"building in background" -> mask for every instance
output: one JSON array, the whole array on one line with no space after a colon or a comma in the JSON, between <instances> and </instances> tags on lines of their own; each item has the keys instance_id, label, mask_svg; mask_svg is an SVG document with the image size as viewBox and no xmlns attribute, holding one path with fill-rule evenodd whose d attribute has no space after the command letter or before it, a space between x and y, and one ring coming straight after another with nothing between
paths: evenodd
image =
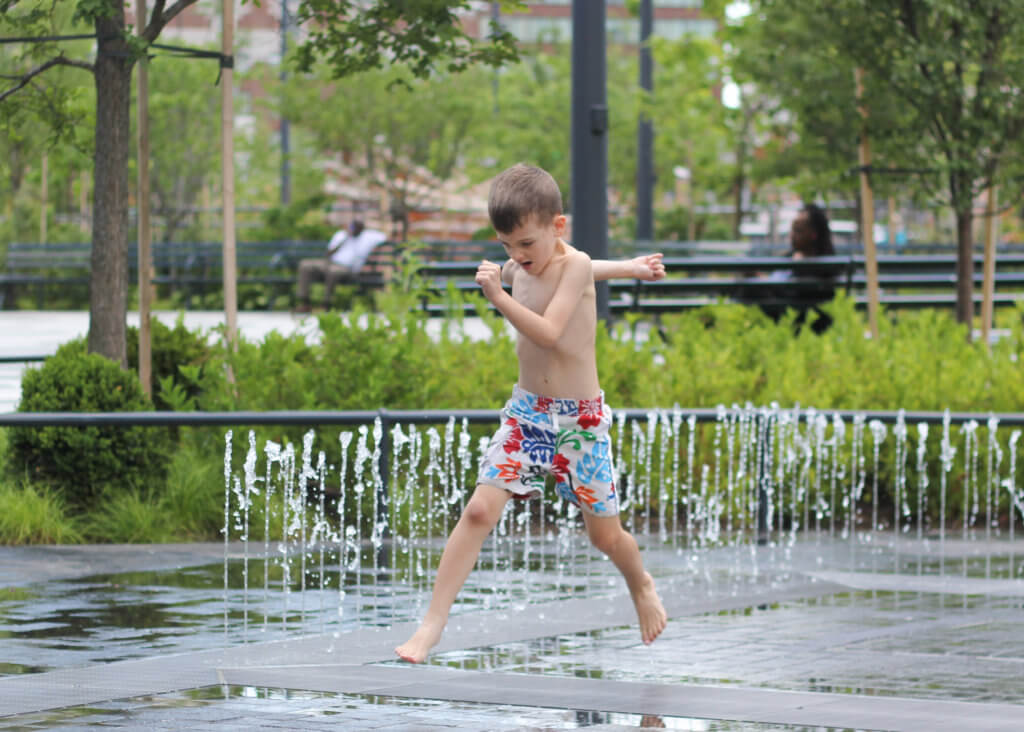
<instances>
[{"instance_id":1,"label":"building in background","mask_svg":"<svg viewBox=\"0 0 1024 732\"><path fill-rule=\"evenodd\" d=\"M527 3L524 12L499 13L501 25L525 44L545 44L570 41L572 37L572 12L573 4L571 0L541 0ZM654 0L654 35L671 40L678 39L688 34L704 37L712 37L717 27L715 21L702 16L703 0ZM615 44L636 45L639 37L639 19L630 15L624 0L606 0L608 40ZM468 32L479 37L486 35L494 8L479 8L467 17L466 24Z\"/></svg>"}]
</instances>

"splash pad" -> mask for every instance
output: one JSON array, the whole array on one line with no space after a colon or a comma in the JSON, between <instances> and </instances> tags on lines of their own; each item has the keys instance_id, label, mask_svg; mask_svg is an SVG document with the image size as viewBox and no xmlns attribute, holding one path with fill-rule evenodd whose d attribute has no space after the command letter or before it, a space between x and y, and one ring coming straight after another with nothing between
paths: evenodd
<instances>
[{"instance_id":1,"label":"splash pad","mask_svg":"<svg viewBox=\"0 0 1024 732\"><path fill-rule=\"evenodd\" d=\"M612 431L623 522L640 542L647 563L660 582L701 583L723 592L827 568L834 557L856 572L903 573L970 580L1024 579L1024 495L1016 476L1021 431L1016 416L888 415L733 405L712 410L621 410ZM374 421L324 438L309 429L300 444L258 439L252 430L240 446L233 431L225 434L224 565L224 629L249 640L269 631L321 632L348 627L385 626L418 618L426 605L443 544L473 490L478 463L497 418L492 413L483 426L453 415L436 424ZM510 501L453 613L512 608L570 598L621 595L624 590L611 564L588 545L578 510L551 490L542 501Z\"/></svg>"}]
</instances>

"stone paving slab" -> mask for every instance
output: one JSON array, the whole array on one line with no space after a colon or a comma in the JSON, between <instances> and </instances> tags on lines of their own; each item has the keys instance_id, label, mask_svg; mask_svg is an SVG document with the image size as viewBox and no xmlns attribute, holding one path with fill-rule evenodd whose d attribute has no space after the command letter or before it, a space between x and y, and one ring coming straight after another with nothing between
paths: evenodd
<instances>
[{"instance_id":1,"label":"stone paving slab","mask_svg":"<svg viewBox=\"0 0 1024 732\"><path fill-rule=\"evenodd\" d=\"M156 694L225 685L331 694L367 694L398 700L444 700L436 710L443 718L443 704L479 704L481 725L454 723L449 728L488 729L495 710L515 704L560 710L591 710L622 714L657 714L669 718L736 720L756 725L915 730L1019 730L1024 714L1023 695L1014 690L1024 668L1019 581L939 577L815 569L812 574L760 572L758 582L707 590L682 573L664 579L665 601L672 621L662 638L649 648L639 643L632 606L625 592L612 599L571 599L507 609L456 614L427 667L394 663L390 649L410 635L415 624L321 635L0 678L0 713L13 723L41 710L102 705L96 724L124 727L113 705ZM188 566L223 559L223 543L194 546L53 548L0 554L21 557L0 581L38 581L47 570L63 576L147 568ZM282 717L262 718L251 709L217 703L204 709L169 710L145 728L246 729L295 729L295 710L312 710L311 702L299 700ZM389 706L387 714L359 711L356 728L443 729L428 712L402 713ZM529 659L550 639L570 644L568 653L542 649L540 670L504 658L519 645ZM933 682L935 698L910 698ZM478 663L467 670L457 666L459 657ZM490 654L496 660L491 667L478 664ZM47 561L64 569L39 569ZM346 723L336 715L329 724Z\"/></svg>"},{"instance_id":2,"label":"stone paving slab","mask_svg":"<svg viewBox=\"0 0 1024 732\"><path fill-rule=\"evenodd\" d=\"M337 665L339 656L357 669L366 664L394 660L393 648L408 638L417 625L403 622L387 629L375 629L249 644L206 651L177 654L77 668L61 669L42 673L0 677L0 717L148 694L154 694L224 683L217 669L316 664ZM608 604L599 615L593 612L593 602L583 599L532 605L520 610L501 610L453 616L446 633L434 652L527 640L542 635L574 633L614 626L633 626L635 613L627 596ZM670 615L706 612L786 600L795 597L836 592L838 585L815 581L717 599L679 597L666 602Z\"/></svg>"},{"instance_id":3,"label":"stone paving slab","mask_svg":"<svg viewBox=\"0 0 1024 732\"><path fill-rule=\"evenodd\" d=\"M362 693L496 704L529 703L536 706L587 709L638 714L754 721L775 724L835 726L862 729L894 729L925 732L983 730L1019 732L1024 707L1006 704L979 704L807 692L797 692L671 684L649 684L573 678L552 678L519 674L483 674L426 667L393 668L337 666L221 670L227 683L345 693Z\"/></svg>"},{"instance_id":4,"label":"stone paving slab","mask_svg":"<svg viewBox=\"0 0 1024 732\"><path fill-rule=\"evenodd\" d=\"M1006 597L1024 597L1024 580L989 579L951 575L924 575L918 576L881 573L830 571L807 572L807 574L825 581L837 583L863 590L894 591L904 591L967 595L996 595Z\"/></svg>"}]
</instances>

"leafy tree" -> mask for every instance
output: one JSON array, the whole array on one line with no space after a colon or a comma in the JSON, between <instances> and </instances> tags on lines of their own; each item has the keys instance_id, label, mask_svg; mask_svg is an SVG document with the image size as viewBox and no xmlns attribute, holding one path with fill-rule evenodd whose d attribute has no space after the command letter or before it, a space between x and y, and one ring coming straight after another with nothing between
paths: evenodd
<instances>
[{"instance_id":1,"label":"leafy tree","mask_svg":"<svg viewBox=\"0 0 1024 732\"><path fill-rule=\"evenodd\" d=\"M18 104L14 96L34 86L35 79L55 68L70 67L92 74L96 95L93 238L91 267L89 349L124 365L126 361L126 310L129 183L127 173L132 142L130 131L131 74L136 61L159 36L166 25L197 0L179 0L168 7L166 0L155 0L148 19L142 19L140 36L134 35L126 23L125 4L117 0L0 0L0 29L12 36L44 37L70 30L95 37L95 51L90 60L75 57L55 42L27 43L14 58L5 61L2 76L10 83L0 94L2 105ZM416 77L426 76L439 64L449 71L459 71L476 62L498 65L515 57L513 38L497 29L489 40L480 43L465 35L457 14L471 5L467 0L436 0L414 3L403 0L381 0L368 7L356 0L302 0L297 14L309 34L296 51L300 68L307 70L323 56L338 77L392 63L408 67Z\"/></svg>"},{"instance_id":2,"label":"leafy tree","mask_svg":"<svg viewBox=\"0 0 1024 732\"><path fill-rule=\"evenodd\" d=\"M563 198L571 209L569 184L571 176L571 54L568 44L553 43L551 49L532 53L515 66L503 69L494 81L494 93L489 96L488 113L482 116L471 145L467 150L467 169L471 178L480 180L492 177L496 172L519 162L526 162L547 169L561 186ZM608 135L608 184L626 205L631 205L635 190L637 113L640 106L636 86L637 68L634 52L624 53L609 45L607 60L607 95L610 120Z\"/></svg>"},{"instance_id":3,"label":"leafy tree","mask_svg":"<svg viewBox=\"0 0 1024 732\"><path fill-rule=\"evenodd\" d=\"M281 111L295 127L304 129L318 156L340 160L368 187L386 191L397 216L415 207L432 191L433 181L449 179L460 164L480 118L489 111L489 100L478 92L489 84L481 69L471 69L457 75L442 71L421 79L409 77L407 72L395 68L366 72L332 81L333 69L320 65L302 84L291 78L269 96L283 99Z\"/></svg>"},{"instance_id":4,"label":"leafy tree","mask_svg":"<svg viewBox=\"0 0 1024 732\"><path fill-rule=\"evenodd\" d=\"M1024 134L1024 96L1019 85L1024 73L1024 5L996 0L927 0L895 3L887 0L758 0L748 21L759 28L746 48L761 83L769 83L784 105L800 118L799 133L819 142L825 169L833 175L843 166L854 167L860 121L853 86L853 68L865 69L865 99L869 111L866 130L872 144L875 168L914 171L904 182L916 192L951 207L956 217L958 253L957 318L966 323L972 318L973 252L972 224L974 202L983 191L998 183L1005 202L1016 200L1020 194L1020 143ZM873 186L887 182L873 175Z\"/></svg>"},{"instance_id":5,"label":"leafy tree","mask_svg":"<svg viewBox=\"0 0 1024 732\"><path fill-rule=\"evenodd\" d=\"M493 81L494 89L488 100L490 113L483 117L468 161L470 174L473 178L483 180L518 162L526 162L544 168L560 183L564 200L568 201L570 176L571 74L568 47L563 47L556 53L536 53L524 58L520 64L503 70Z\"/></svg>"},{"instance_id":6,"label":"leafy tree","mask_svg":"<svg viewBox=\"0 0 1024 732\"><path fill-rule=\"evenodd\" d=\"M149 63L149 113L150 139L155 141L150 150L150 181L154 222L154 240L171 241L201 236L198 221L191 212L201 203L203 191L219 181L220 161L220 95L214 86L219 74L215 64L207 61L159 55ZM181 134L181 130L190 130L188 135Z\"/></svg>"},{"instance_id":7,"label":"leafy tree","mask_svg":"<svg viewBox=\"0 0 1024 732\"><path fill-rule=\"evenodd\" d=\"M716 95L722 84L722 48L712 39L685 38L677 41L655 40L652 50L657 71L649 104L650 114L655 130L655 158L659 191L673 192L675 183L675 167L680 166L689 169L691 205L686 219L692 218L698 190L710 194L715 198L727 191L733 181L726 162L730 145L729 129L726 125L727 111ZM686 235L685 229L675 233L680 236Z\"/></svg>"},{"instance_id":8,"label":"leafy tree","mask_svg":"<svg viewBox=\"0 0 1024 732\"><path fill-rule=\"evenodd\" d=\"M71 172L84 170L91 163L92 141L82 133L82 128L90 123L93 100L91 91L75 84L78 71L64 67L57 67L44 77L30 79L21 89L16 103L0 103L0 198L4 200L2 239L10 241L35 238L38 232L39 210L38 192L41 181L40 160L47 154L50 181L70 180ZM0 45L0 69L8 69L17 63L22 54L13 45ZM59 234L51 230L49 236L51 240L60 239ZM50 197L56 205L57 194Z\"/></svg>"}]
</instances>

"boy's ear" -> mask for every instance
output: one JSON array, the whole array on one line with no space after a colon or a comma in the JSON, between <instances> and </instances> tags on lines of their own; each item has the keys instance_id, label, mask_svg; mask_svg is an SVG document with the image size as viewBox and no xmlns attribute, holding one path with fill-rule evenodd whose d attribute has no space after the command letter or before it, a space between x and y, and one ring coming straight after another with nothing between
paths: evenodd
<instances>
[{"instance_id":1,"label":"boy's ear","mask_svg":"<svg viewBox=\"0 0 1024 732\"><path fill-rule=\"evenodd\" d=\"M567 220L566 215L560 214L555 216L552 222L555 228L555 233L560 237L564 236L567 225Z\"/></svg>"}]
</instances>

